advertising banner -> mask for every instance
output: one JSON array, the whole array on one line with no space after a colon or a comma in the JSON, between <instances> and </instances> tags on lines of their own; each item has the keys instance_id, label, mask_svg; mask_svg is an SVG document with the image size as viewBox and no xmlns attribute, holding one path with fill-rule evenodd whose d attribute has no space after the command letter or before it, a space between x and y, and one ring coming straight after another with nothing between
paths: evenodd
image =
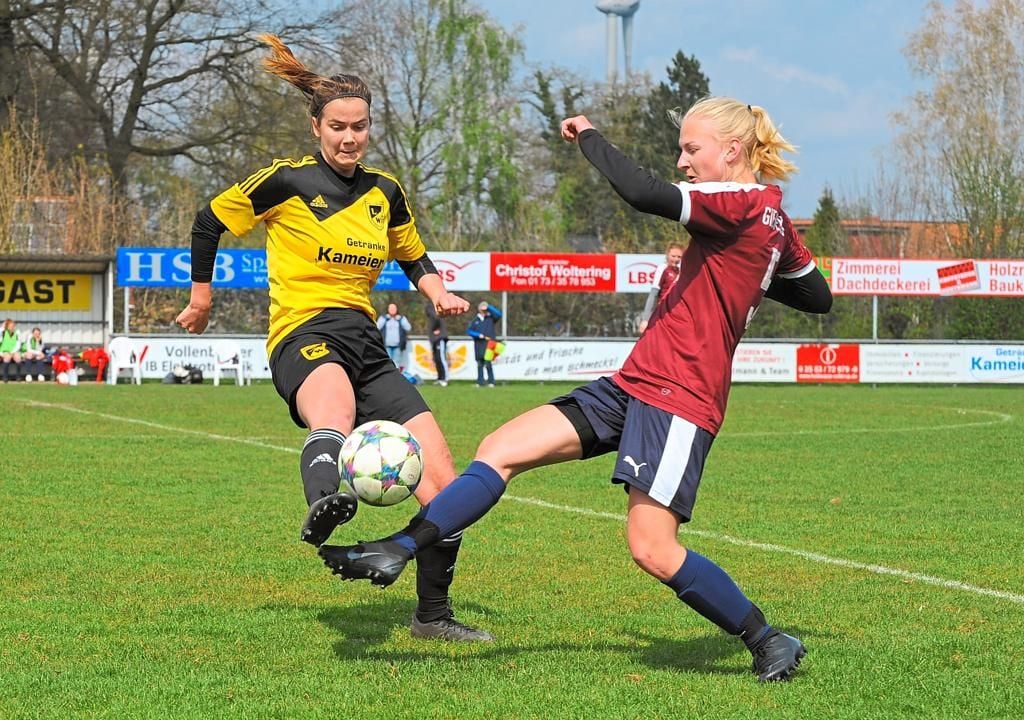
<instances>
[{"instance_id":1,"label":"advertising banner","mask_svg":"<svg viewBox=\"0 0 1024 720\"><path fill-rule=\"evenodd\" d=\"M734 356L732 370L732 382L795 382L797 378L796 345L777 343L744 343L739 344Z\"/></svg>"},{"instance_id":2,"label":"advertising banner","mask_svg":"<svg viewBox=\"0 0 1024 720\"><path fill-rule=\"evenodd\" d=\"M494 291L524 291L613 292L615 288L615 271L616 255L610 254L501 253L491 253L491 266L490 289Z\"/></svg>"},{"instance_id":3,"label":"advertising banner","mask_svg":"<svg viewBox=\"0 0 1024 720\"><path fill-rule=\"evenodd\" d=\"M117 285L123 287L189 287L191 283L191 250L178 248L119 248L117 254ZM217 251L212 283L214 287L241 289L264 289L268 287L266 253L264 249L233 249L225 248Z\"/></svg>"},{"instance_id":4,"label":"advertising banner","mask_svg":"<svg viewBox=\"0 0 1024 720\"><path fill-rule=\"evenodd\" d=\"M21 311L25 310L49 312L56 311L79 311L90 310L92 306L93 275L34 273L0 273L0 308L11 311Z\"/></svg>"},{"instance_id":5,"label":"advertising banner","mask_svg":"<svg viewBox=\"0 0 1024 720\"><path fill-rule=\"evenodd\" d=\"M1024 297L1024 260L916 260L869 258L833 258L831 266L831 285L833 293L839 295L880 295L925 296L954 295L981 296Z\"/></svg>"},{"instance_id":6,"label":"advertising banner","mask_svg":"<svg viewBox=\"0 0 1024 720\"><path fill-rule=\"evenodd\" d=\"M1024 384L1024 344L800 344L788 342L741 342L735 354L732 371L733 382L868 383L991 383ZM497 381L572 381L582 383L618 371L636 342L627 340L510 339L494 366ZM183 335L179 337L138 336L148 347L143 363L143 378L161 379L177 365L199 366L209 378L219 342L237 342L253 379L270 379L264 337L233 339ZM448 345L449 379L472 381L477 377L472 341L454 338ZM412 338L403 363L409 371L427 383L436 377L429 341L422 338Z\"/></svg>"},{"instance_id":7,"label":"advertising banner","mask_svg":"<svg viewBox=\"0 0 1024 720\"><path fill-rule=\"evenodd\" d=\"M488 291L490 287L490 253L476 252L430 252L429 254L447 288L453 292L466 291Z\"/></svg>"},{"instance_id":8,"label":"advertising banner","mask_svg":"<svg viewBox=\"0 0 1024 720\"><path fill-rule=\"evenodd\" d=\"M809 344L796 347L796 382L831 383L855 383L860 381L860 345L850 344Z\"/></svg>"}]
</instances>

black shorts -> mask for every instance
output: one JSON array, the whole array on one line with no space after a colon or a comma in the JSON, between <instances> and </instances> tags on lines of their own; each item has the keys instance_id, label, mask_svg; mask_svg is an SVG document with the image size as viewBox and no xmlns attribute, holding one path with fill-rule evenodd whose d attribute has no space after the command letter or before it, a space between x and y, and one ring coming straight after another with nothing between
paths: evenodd
<instances>
[{"instance_id":1,"label":"black shorts","mask_svg":"<svg viewBox=\"0 0 1024 720\"><path fill-rule=\"evenodd\" d=\"M292 331L273 349L269 361L273 382L279 394L288 404L293 421L300 427L307 427L297 413L296 398L298 389L313 370L326 363L336 363L343 367L353 387L356 403L355 426L370 420L382 419L402 423L430 409L416 389L405 378L386 352L380 332L368 316L356 309L326 309Z\"/></svg>"},{"instance_id":2,"label":"black shorts","mask_svg":"<svg viewBox=\"0 0 1024 720\"><path fill-rule=\"evenodd\" d=\"M631 397L608 378L601 378L550 401L572 422L580 437L584 459L617 450L618 456L611 480L642 491L657 502L673 510L686 523L691 517L705 461L714 439L711 433L682 418Z\"/></svg>"}]
</instances>

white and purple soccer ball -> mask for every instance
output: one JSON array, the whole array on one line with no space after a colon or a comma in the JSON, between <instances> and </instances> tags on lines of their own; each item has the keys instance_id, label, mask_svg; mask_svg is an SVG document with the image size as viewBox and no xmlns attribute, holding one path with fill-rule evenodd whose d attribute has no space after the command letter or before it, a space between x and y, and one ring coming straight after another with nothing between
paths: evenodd
<instances>
[{"instance_id":1,"label":"white and purple soccer ball","mask_svg":"<svg viewBox=\"0 0 1024 720\"><path fill-rule=\"evenodd\" d=\"M361 501L373 506L391 506L411 496L422 477L423 464L420 445L408 430L400 424L385 420L376 420L364 423L353 430L342 446L339 459L339 470L342 481L348 483Z\"/></svg>"}]
</instances>

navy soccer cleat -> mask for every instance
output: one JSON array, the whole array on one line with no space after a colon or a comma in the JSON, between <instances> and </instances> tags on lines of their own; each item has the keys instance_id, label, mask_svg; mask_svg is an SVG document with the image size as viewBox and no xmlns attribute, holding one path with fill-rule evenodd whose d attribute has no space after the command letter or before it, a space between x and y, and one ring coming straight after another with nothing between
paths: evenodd
<instances>
[{"instance_id":1,"label":"navy soccer cleat","mask_svg":"<svg viewBox=\"0 0 1024 720\"><path fill-rule=\"evenodd\" d=\"M373 584L384 588L395 582L413 555L395 542L385 540L374 542L366 542L351 546L321 546L318 551L326 566L346 580L368 579Z\"/></svg>"},{"instance_id":2,"label":"navy soccer cleat","mask_svg":"<svg viewBox=\"0 0 1024 720\"><path fill-rule=\"evenodd\" d=\"M336 492L318 499L311 504L300 533L300 540L318 547L326 541L336 527L349 521L355 514L358 508L356 496L347 491L342 489Z\"/></svg>"},{"instance_id":3,"label":"navy soccer cleat","mask_svg":"<svg viewBox=\"0 0 1024 720\"><path fill-rule=\"evenodd\" d=\"M772 682L789 680L795 670L800 664L801 660L806 654L806 650L800 640L772 628L752 651L754 660L753 665L753 670L760 682Z\"/></svg>"}]
</instances>

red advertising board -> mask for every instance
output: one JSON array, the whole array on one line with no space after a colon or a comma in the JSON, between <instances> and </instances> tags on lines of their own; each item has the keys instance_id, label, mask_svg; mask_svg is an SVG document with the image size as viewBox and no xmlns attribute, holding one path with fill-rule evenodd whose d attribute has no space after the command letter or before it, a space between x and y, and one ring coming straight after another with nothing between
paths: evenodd
<instances>
[{"instance_id":1,"label":"red advertising board","mask_svg":"<svg viewBox=\"0 0 1024 720\"><path fill-rule=\"evenodd\" d=\"M491 253L490 274L491 291L558 291L581 292L615 292L615 254L500 253Z\"/></svg>"},{"instance_id":2,"label":"red advertising board","mask_svg":"<svg viewBox=\"0 0 1024 720\"><path fill-rule=\"evenodd\" d=\"M796 355L797 369L796 382L846 382L855 383L860 381L860 346L855 344L846 345L814 344L798 346Z\"/></svg>"}]
</instances>

